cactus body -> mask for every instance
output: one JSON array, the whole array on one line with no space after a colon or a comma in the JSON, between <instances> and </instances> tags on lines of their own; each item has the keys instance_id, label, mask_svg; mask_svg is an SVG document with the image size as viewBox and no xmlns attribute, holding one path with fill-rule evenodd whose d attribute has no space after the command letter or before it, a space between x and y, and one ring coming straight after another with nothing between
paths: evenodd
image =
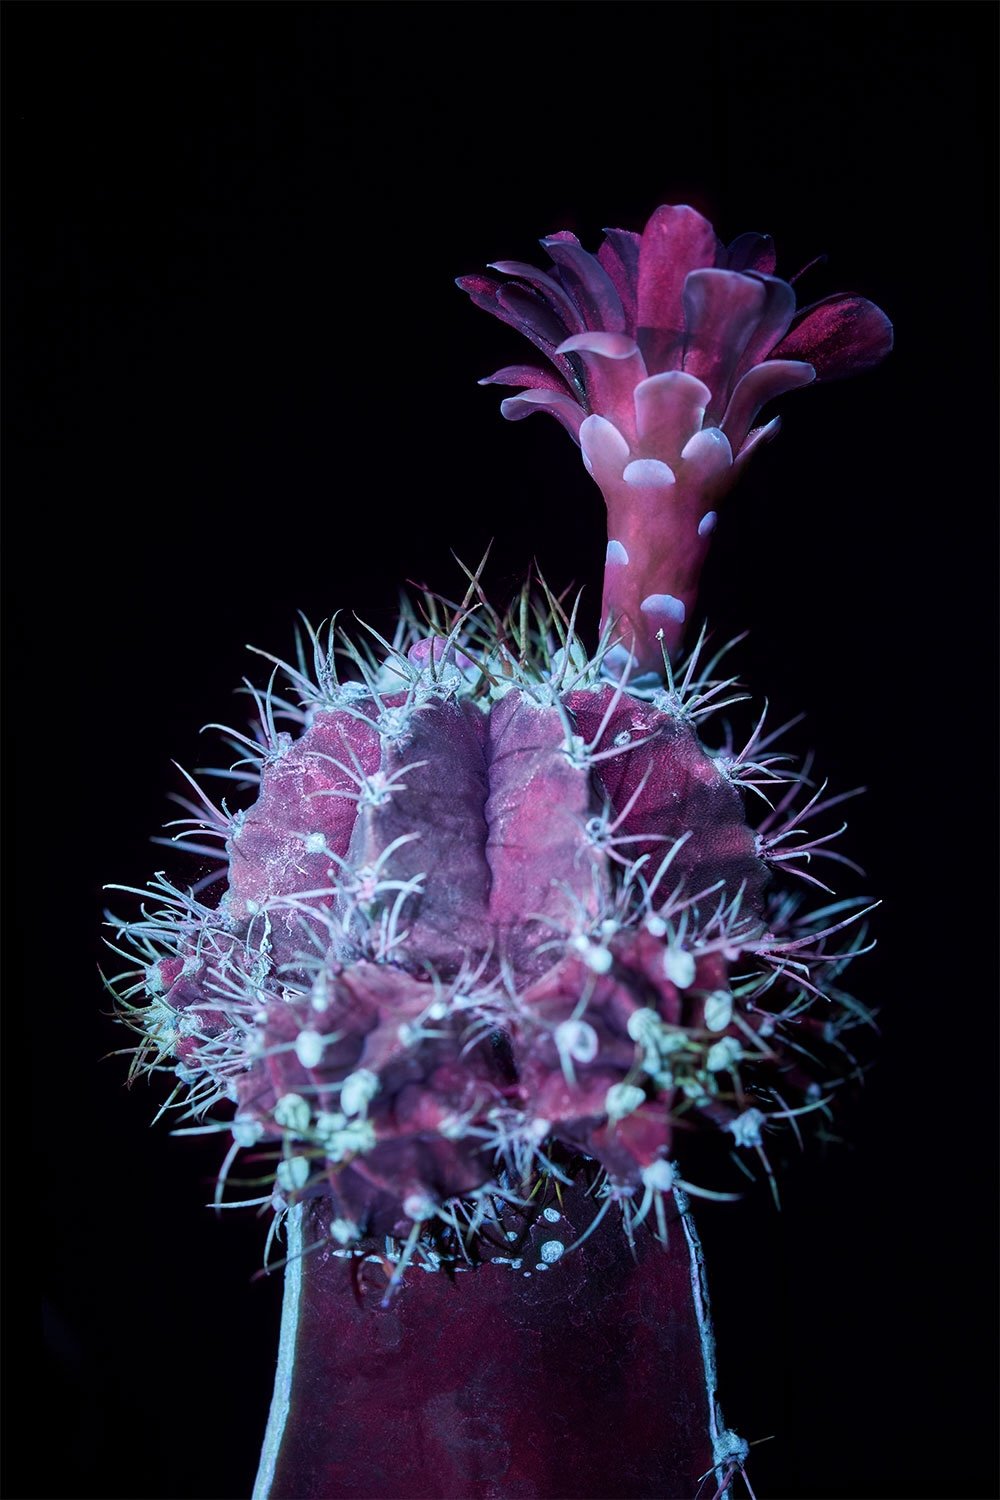
<instances>
[{"instance_id":1,"label":"cactus body","mask_svg":"<svg viewBox=\"0 0 1000 1500\"><path fill-rule=\"evenodd\" d=\"M241 1151L239 1203L273 1208L290 1244L282 1354L256 1500L439 1496L438 1500L693 1495L710 1475L722 1500L747 1451L719 1415L704 1278L688 1196L732 1197L698 1180L706 1161L686 1148L694 1126L773 1180L769 1136L830 1103L818 1073L836 1086L858 1070L842 1034L871 1017L838 986L841 970L864 944L862 900L834 899L810 911L780 874L831 894L813 862L844 859L802 826L842 801L794 770L759 721L741 750L711 718L746 697L698 642L685 661L681 644L720 499L747 457L777 426L749 429L762 405L796 386L877 364L892 344L889 320L864 298L830 298L798 316L792 286L775 278L769 241L745 235L726 250L694 210L664 206L639 236L611 230L596 258L565 233L546 240L555 273L499 262L512 284L463 277L473 300L529 335L558 372L507 366L491 379L527 387L503 406L512 419L547 409L570 429L609 506L602 642L588 657L559 601L526 592L503 619L490 608L476 574L461 606L427 595L419 616L406 608L394 638L361 650L333 627L291 666L278 660L252 736L229 732L248 806L218 808L199 787L175 842L201 859L218 838L223 861L187 890L159 875L141 919L116 925L140 960L117 987L127 1021L142 1035L133 1070L174 1068L192 1129L229 1135L216 1201ZM629 1452L596 1460L583 1430L612 1419ZM381 1395L403 1433L387 1443L369 1413ZM630 1372L647 1382L633 1413ZM591 1350L606 1368L585 1376ZM754 828L747 801L767 809ZM292 691L274 695L278 670Z\"/></svg>"},{"instance_id":2,"label":"cactus body","mask_svg":"<svg viewBox=\"0 0 1000 1500\"><path fill-rule=\"evenodd\" d=\"M517 1182L534 1173L552 1148L581 1153L606 1171L608 1193L628 1201L669 1175L673 1119L684 1105L723 1125L737 1119L738 1070L761 1070L771 1048L753 1045L768 1012L735 1008L729 977L734 958L781 941L768 933L765 894L769 871L728 757L708 753L692 724L662 692L648 702L599 677L568 689L543 674L483 695L480 675L411 666L407 688L393 693L349 683L337 692L343 704L306 712L298 739L284 735L262 757L257 802L228 822L228 888L216 906L183 907L171 956L150 966L158 1027L167 1026L185 1077L236 1102L235 1139L272 1164L277 1189L292 1201L322 1193L332 1220L353 1227L350 1242L387 1234L405 1240L449 1202L499 1185L498 1166Z\"/></svg>"},{"instance_id":3,"label":"cactus body","mask_svg":"<svg viewBox=\"0 0 1000 1500\"><path fill-rule=\"evenodd\" d=\"M575 1187L542 1210L474 1273L428 1276L384 1309L378 1272L351 1280L351 1265L324 1248L302 1257L301 1247L322 1239L326 1229L318 1204L299 1204L290 1217L290 1262L278 1379L254 1500L347 1496L379 1500L516 1500L520 1497L570 1497L574 1500L695 1495L703 1474L726 1474L726 1460L741 1444L720 1425L698 1301L700 1289L683 1225L672 1223L667 1248L640 1234L632 1257L617 1227L606 1220L578 1253L551 1259L557 1247L585 1230L594 1207ZM720 1480L710 1477L701 1488L709 1500Z\"/></svg>"},{"instance_id":4,"label":"cactus body","mask_svg":"<svg viewBox=\"0 0 1000 1500\"><path fill-rule=\"evenodd\" d=\"M738 1444L717 1409L687 1195L716 1191L686 1179L682 1136L697 1122L770 1172L763 1132L817 1103L818 1087L782 1038L834 1053L860 1009L838 990L828 990L822 1022L804 1012L817 972L836 973L846 960L828 940L855 917L850 901L809 916L772 878L782 862L810 856L824 840L790 844L800 783L782 776L758 726L743 752L704 743L699 730L734 682L699 669L700 642L680 679L641 693L582 654L557 606L515 643L509 619L483 630L463 606L446 636L403 622L394 645L364 658L354 647L316 644L318 684L287 666L300 702L262 698L249 806L235 814L202 798L188 821L224 840L223 866L187 892L158 878L162 905L124 928L145 964L122 1004L143 1038L136 1066L162 1067L170 1057L199 1117L226 1101L233 1119L196 1127L231 1134L217 1196L241 1151L240 1181L258 1185L236 1200L292 1213L289 1365L258 1491L260 1497L425 1493L397 1464L375 1478L375 1435L348 1453L336 1433L361 1421L328 1363L370 1365L373 1339L398 1340L402 1373L453 1322L453 1351L510 1309L472 1403L440 1430L440 1414L468 1378L457 1353L411 1393L408 1421L431 1449L447 1428L456 1443L452 1477L426 1494L550 1496L554 1464L577 1495L603 1492L584 1444L577 1472L568 1467L569 1432L590 1420L593 1390L575 1407L563 1391L563 1446L516 1457L518 1395L553 1376L549 1357L513 1358L517 1328L540 1317L550 1342L573 1306L580 1340L612 1339L622 1369L635 1361L671 1369L631 1451L627 1493L657 1495L666 1482L693 1490L709 1468L724 1487ZM479 1483L476 1414L490 1407L511 1455L507 1490ZM747 821L746 793L765 785L784 793L756 830ZM604 1371L606 1400L626 1401L627 1380ZM336 651L352 655L359 676L336 682ZM329 1447L310 1438L320 1407L328 1413ZM561 1226L556 1260L539 1240L557 1219ZM585 1313L571 1290L583 1278L590 1288ZM560 1368L569 1392L579 1351ZM642 1331L642 1307L660 1332Z\"/></svg>"}]
</instances>

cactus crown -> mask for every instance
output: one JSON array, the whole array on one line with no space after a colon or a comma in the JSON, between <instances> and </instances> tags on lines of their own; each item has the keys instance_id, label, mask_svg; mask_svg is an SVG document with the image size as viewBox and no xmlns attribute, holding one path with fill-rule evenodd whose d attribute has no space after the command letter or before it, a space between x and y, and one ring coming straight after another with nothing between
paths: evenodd
<instances>
[{"instance_id":1,"label":"cactus crown","mask_svg":"<svg viewBox=\"0 0 1000 1500\"><path fill-rule=\"evenodd\" d=\"M723 712L746 696L704 637L678 666L632 678L610 630L592 655L577 638L574 610L541 583L500 616L485 599L478 570L461 602L429 594L405 606L391 642L368 628L359 644L336 626L299 631L294 661L274 665L252 732L223 731L237 761L218 770L246 803L235 811L198 789L170 843L193 858L218 864L187 887L157 875L137 920L110 919L129 968L113 984L122 1016L139 1035L130 1076L167 1073L180 1133L217 1131L228 1140L215 1202L284 1210L303 1198L323 1199L334 1253L385 1266L390 1296L408 1267L465 1269L485 1260L519 1269L525 1228L556 1207L567 1182L587 1181L598 1219L615 1210L629 1239L644 1229L661 1236L684 1193L721 1194L687 1175L682 1141L692 1123L706 1126L748 1169L757 1163L772 1180L769 1138L807 1112L823 1119L834 1089L858 1069L844 1036L872 1018L837 982L846 963L865 947L863 900L827 898L814 910L778 876L830 891L809 866L819 856L847 862L801 826L839 802L778 751L762 717L741 749L733 743ZM226 1185L240 1152L242 1190L232 1197ZM745 818L748 799L764 810L756 829ZM704 741L715 714L722 733Z\"/></svg>"}]
</instances>

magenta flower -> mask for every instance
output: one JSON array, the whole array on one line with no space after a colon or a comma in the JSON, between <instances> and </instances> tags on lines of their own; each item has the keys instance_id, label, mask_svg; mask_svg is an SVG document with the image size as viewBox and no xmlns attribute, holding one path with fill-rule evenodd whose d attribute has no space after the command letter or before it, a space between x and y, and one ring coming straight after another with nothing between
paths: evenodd
<instances>
[{"instance_id":1,"label":"magenta flower","mask_svg":"<svg viewBox=\"0 0 1000 1500\"><path fill-rule=\"evenodd\" d=\"M505 366L480 383L524 387L500 405L505 418L517 421L539 409L555 415L575 440L607 503L609 527L601 621L618 643L606 660L621 670L631 653L635 670L663 672L662 644L673 654L680 645L716 520L716 507L756 447L776 434L780 419L753 426L763 406L796 387L876 366L892 347L892 325L881 310L865 298L839 293L796 313L794 289L775 275L771 238L747 232L725 248L706 219L688 205L663 205L654 212L642 234L609 229L596 256L585 251L573 233L562 231L541 241L554 263L551 273L514 260L493 264L510 282L473 274L457 281L474 302L525 334L555 367Z\"/></svg>"}]
</instances>

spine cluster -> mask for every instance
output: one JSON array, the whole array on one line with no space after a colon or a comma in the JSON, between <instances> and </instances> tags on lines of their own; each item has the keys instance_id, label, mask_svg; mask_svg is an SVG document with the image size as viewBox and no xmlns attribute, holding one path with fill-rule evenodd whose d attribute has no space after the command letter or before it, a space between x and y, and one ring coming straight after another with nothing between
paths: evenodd
<instances>
[{"instance_id":1,"label":"spine cluster","mask_svg":"<svg viewBox=\"0 0 1000 1500\"><path fill-rule=\"evenodd\" d=\"M768 1137L806 1112L826 1113L833 1090L857 1068L843 1034L871 1017L838 986L841 969L864 945L862 902L828 895L808 910L810 888L830 892L811 866L835 835L802 828L837 802L775 750L760 721L744 748L702 738L710 721L744 696L700 643L659 687L630 690L628 675L602 671L608 643L588 658L558 603L522 600L505 619L493 615L474 587L461 607L404 614L395 638L362 650L334 630L301 641L296 664L276 663L254 735L227 734L240 762L222 772L249 801L239 812L197 790L174 844L215 867L189 887L156 876L137 919L112 924L130 967L114 984L124 1018L140 1035L132 1071L173 1074L169 1103L190 1129L229 1136L216 1200L283 1209L304 1198L323 1200L329 1240L341 1254L391 1262L391 1288L411 1262L430 1270L508 1257L518 1219L565 1183L587 1180L597 1218L616 1211L630 1239L645 1225L663 1238L680 1193L727 1196L688 1177L682 1140L693 1123L716 1135L740 1161L772 1175ZM240 1179L258 1186L233 1200L226 1179L241 1152ZM748 801L764 810L756 829L746 818Z\"/></svg>"}]
</instances>

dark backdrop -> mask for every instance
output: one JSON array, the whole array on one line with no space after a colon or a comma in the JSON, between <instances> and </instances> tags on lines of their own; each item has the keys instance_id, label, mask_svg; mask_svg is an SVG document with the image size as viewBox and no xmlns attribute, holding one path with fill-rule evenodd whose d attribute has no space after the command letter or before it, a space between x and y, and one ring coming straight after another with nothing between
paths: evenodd
<instances>
[{"instance_id":1,"label":"dark backdrop","mask_svg":"<svg viewBox=\"0 0 1000 1500\"><path fill-rule=\"evenodd\" d=\"M807 294L856 289L882 303L897 323L897 352L876 374L787 398L784 432L728 503L702 601L720 632L752 627L738 664L778 717L806 710L801 736L840 785L869 784L847 835L883 898L877 954L857 966L855 987L882 1010L878 1062L834 1152L811 1148L785 1179L780 1217L764 1193L705 1214L728 1420L760 1445L751 1472L761 1498L994 1496L991 1374L995 1092L992 864L995 743L989 704L994 583L992 178L994 7L951 4L6 5L7 479L10 524L9 821L21 827L8 872L9 947L27 960L6 989L9 1394L25 1406L8 1424L9 1497L235 1497L248 1494L268 1404L280 1286L252 1282L264 1231L252 1220L205 1211L216 1151L148 1127L155 1095L126 1090L97 975L103 881L142 882L166 857L147 843L177 783L168 761L203 762L199 725L241 712L229 692L255 664L243 643L287 650L296 608L320 618L339 605L385 627L402 579L458 588L451 548L476 561L492 536L491 591L503 601L535 556L554 582L585 581L593 617L603 541L600 498L563 433L543 419L508 428L476 378L527 353L516 336L471 308L451 280L503 255L537 259L536 236L570 226L592 246L603 224L639 227L660 201L694 201L728 238L749 228L774 232L786 274L825 251Z\"/></svg>"}]
</instances>

